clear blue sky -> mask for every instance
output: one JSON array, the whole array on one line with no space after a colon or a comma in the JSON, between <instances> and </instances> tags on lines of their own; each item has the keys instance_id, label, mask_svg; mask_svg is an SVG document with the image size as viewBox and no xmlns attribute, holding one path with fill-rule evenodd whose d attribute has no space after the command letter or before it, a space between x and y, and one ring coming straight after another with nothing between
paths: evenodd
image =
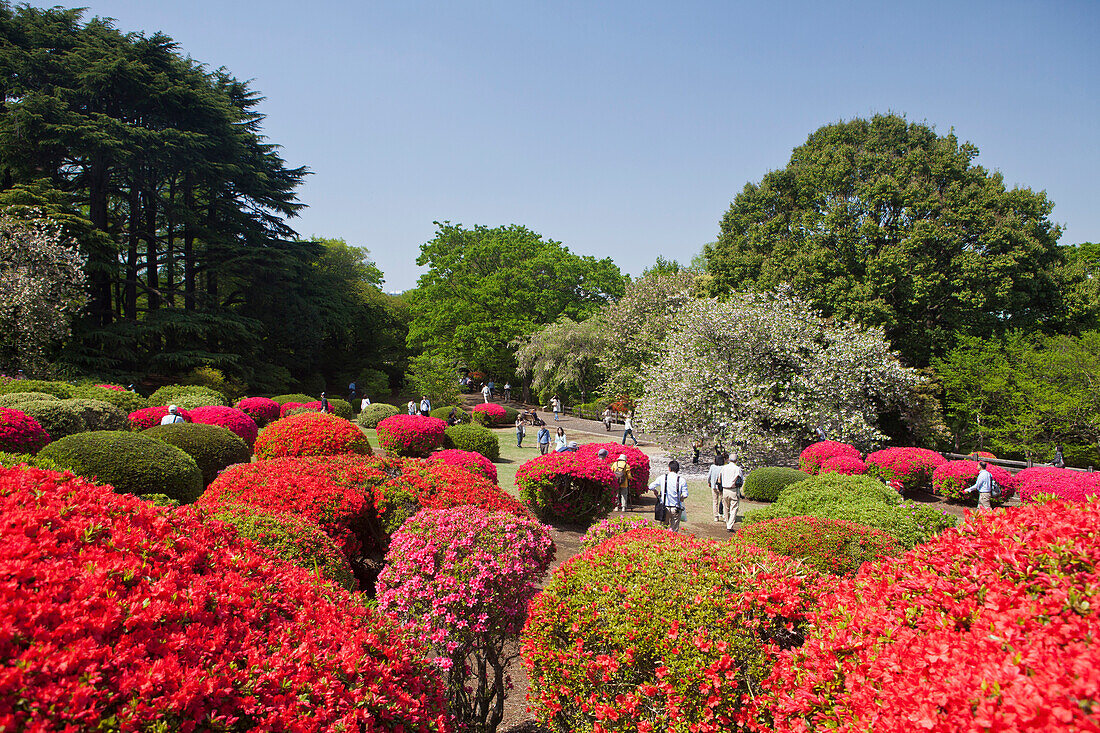
<instances>
[{"instance_id":1,"label":"clear blue sky","mask_svg":"<svg viewBox=\"0 0 1100 733\"><path fill-rule=\"evenodd\" d=\"M1001 171L1007 183L1046 191L1056 205L1052 219L1065 226L1062 243L1100 240L1100 2L888 2L457 2L297 0L90 0L88 14L116 18L119 29L168 33L192 57L211 66L224 66L267 96L265 131L291 165L306 165L313 171L299 195L309 207L294 224L301 234L339 237L370 250L394 291L415 285L419 245L433 237L433 219L492 226L518 222L583 254L612 259L635 275L661 255L685 262L717 235L719 219L744 184L786 164L791 150L822 124L892 110L978 145L981 165Z\"/></svg>"}]
</instances>

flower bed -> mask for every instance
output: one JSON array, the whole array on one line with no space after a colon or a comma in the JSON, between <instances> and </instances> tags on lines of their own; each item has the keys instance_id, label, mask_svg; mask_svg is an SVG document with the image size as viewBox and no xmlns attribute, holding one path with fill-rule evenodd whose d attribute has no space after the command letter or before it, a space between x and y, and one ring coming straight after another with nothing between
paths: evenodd
<instances>
[{"instance_id":1,"label":"flower bed","mask_svg":"<svg viewBox=\"0 0 1100 733\"><path fill-rule=\"evenodd\" d=\"M1100 502L1055 503L971 516L966 523L900 558L871 564L821 600L808 628L813 630L802 647L786 652L765 684L766 693L757 697L762 729L782 733L811 730L855 731L1063 731L1096 729L1100 686L1100 611L1093 599L1100 584Z\"/></svg>"},{"instance_id":2,"label":"flower bed","mask_svg":"<svg viewBox=\"0 0 1100 733\"><path fill-rule=\"evenodd\" d=\"M867 464L860 457L842 456L833 456L825 460L820 468L819 473L837 473L847 475L863 475L867 470Z\"/></svg>"},{"instance_id":3,"label":"flower bed","mask_svg":"<svg viewBox=\"0 0 1100 733\"><path fill-rule=\"evenodd\" d=\"M487 458L480 453L456 449L449 449L435 452L428 459L434 461L440 461L449 465L457 467L484 477L497 484L497 470L495 465Z\"/></svg>"},{"instance_id":4,"label":"flower bed","mask_svg":"<svg viewBox=\"0 0 1100 733\"><path fill-rule=\"evenodd\" d=\"M221 523L204 520L194 509L169 510L60 474L33 469L0 470L0 606L0 726L14 730L179 730L194 729L300 731L305 720L312 730L447 730L440 680L412 637L338 588L319 586L307 571L273 559Z\"/></svg>"},{"instance_id":5,"label":"flower bed","mask_svg":"<svg viewBox=\"0 0 1100 733\"><path fill-rule=\"evenodd\" d=\"M866 561L900 555L903 549L895 539L885 532L848 521L802 516L769 520L742 528L734 537L736 543L756 546L773 552L802 560L820 572L841 575L856 572Z\"/></svg>"},{"instance_id":6,"label":"flower bed","mask_svg":"<svg viewBox=\"0 0 1100 733\"><path fill-rule=\"evenodd\" d=\"M280 417L280 405L273 400L262 397L249 397L240 400L236 405L236 408L244 412L252 418L260 427L264 426Z\"/></svg>"},{"instance_id":7,"label":"flower bed","mask_svg":"<svg viewBox=\"0 0 1100 733\"><path fill-rule=\"evenodd\" d=\"M226 428L239 437L251 448L255 444L258 434L258 427L256 422L246 413L236 408L220 406L202 406L189 411L193 423L215 425Z\"/></svg>"},{"instance_id":8,"label":"flower bed","mask_svg":"<svg viewBox=\"0 0 1100 733\"><path fill-rule=\"evenodd\" d=\"M478 404L471 408L471 418L479 423L487 425L500 425L504 423L506 418L506 412L504 406L494 403L483 403Z\"/></svg>"},{"instance_id":9,"label":"flower bed","mask_svg":"<svg viewBox=\"0 0 1100 733\"><path fill-rule=\"evenodd\" d=\"M823 441L812 444L800 453L799 469L811 475L815 475L820 472L821 467L828 459L836 457L846 457L860 459L860 451L851 445L833 441Z\"/></svg>"},{"instance_id":10,"label":"flower bed","mask_svg":"<svg viewBox=\"0 0 1100 733\"><path fill-rule=\"evenodd\" d=\"M168 406L157 406L140 409L133 412L129 413L128 418L132 431L141 431L160 424L162 418L168 414ZM185 422L193 422L190 412L188 410L178 409L178 414L183 417Z\"/></svg>"},{"instance_id":11,"label":"flower bed","mask_svg":"<svg viewBox=\"0 0 1100 733\"><path fill-rule=\"evenodd\" d=\"M377 427L377 433L380 446L388 452L404 457L425 457L442 445L447 425L444 420L421 415L395 415L382 420Z\"/></svg>"},{"instance_id":12,"label":"flower bed","mask_svg":"<svg viewBox=\"0 0 1100 733\"><path fill-rule=\"evenodd\" d=\"M297 456L325 456L349 453L364 455L372 455L371 446L360 429L347 420L331 415L319 413L307 413L280 419L269 425L254 443L254 454L261 459Z\"/></svg>"},{"instance_id":13,"label":"flower bed","mask_svg":"<svg viewBox=\"0 0 1100 733\"><path fill-rule=\"evenodd\" d=\"M615 462L620 454L625 454L627 463L630 468L631 476L629 487L631 497L638 498L648 490L651 467L649 457L640 450L633 446L627 446L616 443L589 443L578 447L577 455L583 458L600 461L609 466ZM605 449L609 452L605 459L599 459L598 454L600 449Z\"/></svg>"},{"instance_id":14,"label":"flower bed","mask_svg":"<svg viewBox=\"0 0 1100 733\"><path fill-rule=\"evenodd\" d=\"M868 455L866 461L868 474L886 481L900 481L904 490L914 490L931 484L933 474L936 468L947 462L942 455L928 449L905 447L901 448L890 448L874 452Z\"/></svg>"},{"instance_id":15,"label":"flower bed","mask_svg":"<svg viewBox=\"0 0 1100 733\"><path fill-rule=\"evenodd\" d=\"M816 592L824 586L820 576L794 560L754 548L706 541L665 530L637 529L607 540L560 565L530 608L521 651L530 681L528 700L533 713L549 728L576 732L670 730L715 733L737 730L752 694L756 694L779 648L796 643Z\"/></svg>"},{"instance_id":16,"label":"flower bed","mask_svg":"<svg viewBox=\"0 0 1100 733\"><path fill-rule=\"evenodd\" d=\"M516 474L515 482L520 491L521 499L538 517L584 524L614 508L618 488L616 480L608 465L600 460L581 457L578 453L562 452L538 456L522 465Z\"/></svg>"},{"instance_id":17,"label":"flower bed","mask_svg":"<svg viewBox=\"0 0 1100 733\"><path fill-rule=\"evenodd\" d=\"M1081 502L1092 496L1100 496L1100 474L1091 474L1053 467L1032 467L1019 472L1014 478L1021 501L1035 501L1038 497L1055 498L1076 502Z\"/></svg>"},{"instance_id":18,"label":"flower bed","mask_svg":"<svg viewBox=\"0 0 1100 733\"><path fill-rule=\"evenodd\" d=\"M952 501L965 501L976 506L978 499L977 491L967 494L962 492L973 485L980 470L978 462L967 460L948 461L938 467L933 471L932 484L934 493ZM994 498L999 501L1007 497L1016 487L1016 479L1004 468L989 464L987 468L991 474L994 481L1002 487L1004 495Z\"/></svg>"},{"instance_id":19,"label":"flower bed","mask_svg":"<svg viewBox=\"0 0 1100 733\"><path fill-rule=\"evenodd\" d=\"M36 420L19 410L14 409L0 408L0 451L11 453L25 453L33 455L50 442L51 437Z\"/></svg>"}]
</instances>

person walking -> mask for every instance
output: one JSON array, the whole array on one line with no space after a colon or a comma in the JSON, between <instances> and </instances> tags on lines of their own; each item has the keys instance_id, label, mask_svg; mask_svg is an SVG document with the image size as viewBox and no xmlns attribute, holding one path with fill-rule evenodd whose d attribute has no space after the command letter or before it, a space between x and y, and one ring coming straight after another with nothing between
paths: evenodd
<instances>
[{"instance_id":1,"label":"person walking","mask_svg":"<svg viewBox=\"0 0 1100 733\"><path fill-rule=\"evenodd\" d=\"M168 413L160 420L160 425L165 425L185 422L184 417L179 412L177 405L170 405L168 408Z\"/></svg>"},{"instance_id":2,"label":"person walking","mask_svg":"<svg viewBox=\"0 0 1100 733\"><path fill-rule=\"evenodd\" d=\"M966 494L977 490L978 496L978 509L981 511L992 511L991 499L993 488L992 489L993 482L991 473L987 470L987 464L984 460L979 463L980 470L977 475L975 483L964 491Z\"/></svg>"},{"instance_id":3,"label":"person walking","mask_svg":"<svg viewBox=\"0 0 1100 733\"><path fill-rule=\"evenodd\" d=\"M628 437L633 441L633 445L638 445L638 441L633 432L633 412L624 420L624 433L623 435L622 444L625 445Z\"/></svg>"},{"instance_id":4,"label":"person walking","mask_svg":"<svg viewBox=\"0 0 1100 733\"><path fill-rule=\"evenodd\" d=\"M360 412L364 411L369 405L370 407L371 402L368 396L364 396L361 401L360 406Z\"/></svg>"},{"instance_id":5,"label":"person walking","mask_svg":"<svg viewBox=\"0 0 1100 733\"><path fill-rule=\"evenodd\" d=\"M432 408L431 403L429 399L426 395L423 395L419 407L420 414L425 417L429 416Z\"/></svg>"},{"instance_id":6,"label":"person walking","mask_svg":"<svg viewBox=\"0 0 1100 733\"><path fill-rule=\"evenodd\" d=\"M723 495L722 485L720 479L721 470L727 460L725 454L718 454L708 472L707 482L712 492L712 504L714 521L719 522L723 521Z\"/></svg>"},{"instance_id":7,"label":"person walking","mask_svg":"<svg viewBox=\"0 0 1100 733\"><path fill-rule=\"evenodd\" d=\"M354 405L357 394L357 385L353 380L348 386L349 403Z\"/></svg>"},{"instance_id":8,"label":"person walking","mask_svg":"<svg viewBox=\"0 0 1100 733\"><path fill-rule=\"evenodd\" d=\"M488 383L483 385L481 392L483 396L483 402L487 404L490 400L491 391Z\"/></svg>"},{"instance_id":9,"label":"person walking","mask_svg":"<svg viewBox=\"0 0 1100 733\"><path fill-rule=\"evenodd\" d=\"M407 404L407 411L408 415L417 415L417 405L414 400L410 400Z\"/></svg>"},{"instance_id":10,"label":"person walking","mask_svg":"<svg viewBox=\"0 0 1100 733\"><path fill-rule=\"evenodd\" d=\"M648 488L657 496L658 502L663 503L666 511L665 516L665 523L671 531L677 532L679 530L684 508L683 502L688 496L688 492L686 479L678 474L680 467L678 461L672 459L668 465L668 472L650 483Z\"/></svg>"},{"instance_id":11,"label":"person walking","mask_svg":"<svg viewBox=\"0 0 1100 733\"><path fill-rule=\"evenodd\" d=\"M556 395L552 397L550 405L555 416L555 421L559 421L562 406L559 398Z\"/></svg>"},{"instance_id":12,"label":"person walking","mask_svg":"<svg viewBox=\"0 0 1100 733\"><path fill-rule=\"evenodd\" d=\"M510 382L506 382L504 389L504 401L511 401L511 386Z\"/></svg>"},{"instance_id":13,"label":"person walking","mask_svg":"<svg viewBox=\"0 0 1100 733\"><path fill-rule=\"evenodd\" d=\"M609 406L604 411L602 415L602 420L606 431L609 432L611 431L612 419L612 412Z\"/></svg>"},{"instance_id":14,"label":"person walking","mask_svg":"<svg viewBox=\"0 0 1100 733\"><path fill-rule=\"evenodd\" d=\"M743 470L731 458L728 454L724 454L725 458L724 463L720 469L719 480L722 492L722 507L724 511L727 532L732 532L736 520L744 477Z\"/></svg>"},{"instance_id":15,"label":"person walking","mask_svg":"<svg viewBox=\"0 0 1100 733\"><path fill-rule=\"evenodd\" d=\"M329 413L329 403L325 392L320 392L320 412L325 413Z\"/></svg>"},{"instance_id":16,"label":"person walking","mask_svg":"<svg viewBox=\"0 0 1100 733\"><path fill-rule=\"evenodd\" d=\"M525 433L525 428L522 417L517 417L515 425L516 429L517 447L522 449L522 443Z\"/></svg>"},{"instance_id":17,"label":"person walking","mask_svg":"<svg viewBox=\"0 0 1100 733\"><path fill-rule=\"evenodd\" d=\"M549 451L551 439L551 435L549 430L544 424L537 433L537 442L541 456L547 454Z\"/></svg>"},{"instance_id":18,"label":"person walking","mask_svg":"<svg viewBox=\"0 0 1100 733\"><path fill-rule=\"evenodd\" d=\"M567 443L565 432L561 427L556 428L555 446L554 450L557 452L562 450L566 447Z\"/></svg>"},{"instance_id":19,"label":"person walking","mask_svg":"<svg viewBox=\"0 0 1100 733\"><path fill-rule=\"evenodd\" d=\"M615 478L618 484L619 492L618 511L623 512L629 510L629 486L632 475L631 470L625 454L621 453L615 462L610 467Z\"/></svg>"}]
</instances>

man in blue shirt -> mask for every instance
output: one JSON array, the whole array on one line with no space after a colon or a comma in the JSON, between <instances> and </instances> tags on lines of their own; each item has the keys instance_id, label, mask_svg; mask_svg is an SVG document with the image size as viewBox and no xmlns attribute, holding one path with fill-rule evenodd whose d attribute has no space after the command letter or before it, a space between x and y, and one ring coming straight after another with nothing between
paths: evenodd
<instances>
[{"instance_id":1,"label":"man in blue shirt","mask_svg":"<svg viewBox=\"0 0 1100 733\"><path fill-rule=\"evenodd\" d=\"M991 474L987 469L987 463L983 461L979 463L980 470L973 485L966 489L964 493L969 493L976 490L978 493L978 509L981 511L992 511L991 501L992 491L992 478Z\"/></svg>"},{"instance_id":2,"label":"man in blue shirt","mask_svg":"<svg viewBox=\"0 0 1100 733\"><path fill-rule=\"evenodd\" d=\"M673 459L668 465L668 472L655 480L648 487L666 507L666 523L671 530L675 532L679 530L684 508L684 501L688 495L687 483L685 478L679 475L679 462Z\"/></svg>"}]
</instances>

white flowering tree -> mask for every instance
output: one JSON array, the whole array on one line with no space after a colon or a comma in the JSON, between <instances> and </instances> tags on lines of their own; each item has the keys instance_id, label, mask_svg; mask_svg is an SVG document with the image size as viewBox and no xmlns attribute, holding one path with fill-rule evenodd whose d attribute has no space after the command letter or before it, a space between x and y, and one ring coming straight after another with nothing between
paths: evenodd
<instances>
[{"instance_id":1,"label":"white flowering tree","mask_svg":"<svg viewBox=\"0 0 1100 733\"><path fill-rule=\"evenodd\" d=\"M49 347L65 339L70 334L72 318L83 306L86 301L83 261L76 244L66 239L59 225L47 219L27 220L5 214L0 214L0 369L35 368L43 365Z\"/></svg>"},{"instance_id":2,"label":"white flowering tree","mask_svg":"<svg viewBox=\"0 0 1100 733\"><path fill-rule=\"evenodd\" d=\"M880 329L826 322L804 302L782 291L774 294L736 293L723 303L713 299L688 300L679 310L657 360L645 369L645 391L638 415L645 430L670 439L717 438L748 461L764 461L796 451L801 440L812 437L818 426L832 439L847 441L868 449L886 439L876 425L877 414L886 406L902 404L921 378L916 371L902 366Z\"/></svg>"}]
</instances>

